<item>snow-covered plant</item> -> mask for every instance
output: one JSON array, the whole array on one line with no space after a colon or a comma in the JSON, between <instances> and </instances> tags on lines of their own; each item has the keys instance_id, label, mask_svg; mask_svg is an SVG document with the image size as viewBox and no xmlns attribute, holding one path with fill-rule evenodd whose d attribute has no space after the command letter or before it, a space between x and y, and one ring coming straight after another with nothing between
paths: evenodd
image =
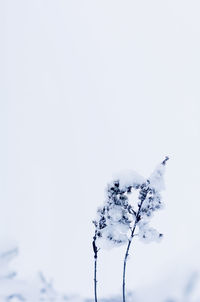
<instances>
[{"instance_id":1,"label":"snow-covered plant","mask_svg":"<svg viewBox=\"0 0 200 302\"><path fill-rule=\"evenodd\" d=\"M14 245L7 245L4 247L0 247L0 280L10 280L12 279L16 276L16 272L14 270L10 269L10 263L12 259L18 255L18 248Z\"/></svg>"},{"instance_id":2,"label":"snow-covered plant","mask_svg":"<svg viewBox=\"0 0 200 302\"><path fill-rule=\"evenodd\" d=\"M106 197L104 205L97 210L97 218L93 222L95 226L95 234L93 238L94 264L94 284L95 302L97 302L97 256L100 248L111 248L127 244L124 260L123 271L123 283L122 287L123 291L123 302L125 302L125 291L126 269L127 260L129 253L130 246L132 242L133 237L137 235L144 242L159 241L163 236L155 229L149 226L149 222L154 212L162 208L161 194L160 193L164 188L164 182L163 178L166 164L168 158L167 156L155 170L148 179L145 179L137 173L129 171L116 177L108 186L106 190Z\"/></svg>"},{"instance_id":3,"label":"snow-covered plant","mask_svg":"<svg viewBox=\"0 0 200 302\"><path fill-rule=\"evenodd\" d=\"M42 273L32 278L25 279L20 279L15 271L9 267L11 262L18 254L18 249L16 245L10 244L3 244L3 246L0 245L0 302L18 302L22 301L35 302L41 302L39 301L48 302L63 302L69 300L66 296L58 293L54 288L52 282L47 281L47 280Z\"/></svg>"}]
</instances>

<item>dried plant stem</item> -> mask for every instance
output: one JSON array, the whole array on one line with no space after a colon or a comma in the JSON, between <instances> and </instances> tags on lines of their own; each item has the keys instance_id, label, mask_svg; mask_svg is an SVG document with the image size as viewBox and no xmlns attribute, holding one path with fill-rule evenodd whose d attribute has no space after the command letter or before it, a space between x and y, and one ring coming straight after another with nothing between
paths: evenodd
<instances>
[{"instance_id":1,"label":"dried plant stem","mask_svg":"<svg viewBox=\"0 0 200 302\"><path fill-rule=\"evenodd\" d=\"M99 301L97 299L97 262L98 250L96 244L96 234L93 238L93 243L94 259L94 294L95 302Z\"/></svg>"},{"instance_id":2,"label":"dried plant stem","mask_svg":"<svg viewBox=\"0 0 200 302\"><path fill-rule=\"evenodd\" d=\"M149 189L148 186L148 180L147 183L145 187L143 189L143 195L141 199L140 206L139 204L138 210L136 216L135 222L132 229L130 238L129 239L125 254L123 266L123 283L122 287L123 295L123 302L126 302L126 272L127 260L129 253L129 251L134 235L137 224L140 219L140 213L142 206L143 203L145 199Z\"/></svg>"},{"instance_id":3,"label":"dried plant stem","mask_svg":"<svg viewBox=\"0 0 200 302\"><path fill-rule=\"evenodd\" d=\"M134 236L134 232L136 227L136 223L135 221L134 227L133 227L130 239L129 239L126 251L124 259L123 270L123 302L127 301L126 300L126 287L125 289L126 283L126 270L127 260L129 253L130 246L133 238Z\"/></svg>"}]
</instances>

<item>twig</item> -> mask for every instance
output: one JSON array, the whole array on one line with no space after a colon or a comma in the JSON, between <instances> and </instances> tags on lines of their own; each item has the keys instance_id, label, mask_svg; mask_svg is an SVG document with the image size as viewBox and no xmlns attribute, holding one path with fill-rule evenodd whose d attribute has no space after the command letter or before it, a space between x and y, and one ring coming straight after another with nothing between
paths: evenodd
<instances>
[{"instance_id":1,"label":"twig","mask_svg":"<svg viewBox=\"0 0 200 302\"><path fill-rule=\"evenodd\" d=\"M97 262L98 250L96 244L96 233L95 236L93 238L93 242L92 242L94 254L94 292L95 302L97 302Z\"/></svg>"}]
</instances>

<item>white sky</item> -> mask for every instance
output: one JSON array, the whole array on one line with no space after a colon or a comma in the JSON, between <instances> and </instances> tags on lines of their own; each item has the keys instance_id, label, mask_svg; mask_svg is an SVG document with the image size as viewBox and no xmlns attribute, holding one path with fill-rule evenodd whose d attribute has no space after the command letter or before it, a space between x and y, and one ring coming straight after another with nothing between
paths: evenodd
<instances>
[{"instance_id":1,"label":"white sky","mask_svg":"<svg viewBox=\"0 0 200 302\"><path fill-rule=\"evenodd\" d=\"M15 239L20 245L20 256L16 264L24 274L37 272L40 268L47 276L54 278L56 286L67 293L76 293L86 296L93 296L93 255L91 247L93 232L92 222L97 206L103 203L105 186L115 172L128 168L147 176L166 154L170 156L166 178L167 190L164 195L166 209L156 215L153 225L166 235L161 244L145 245L139 242L132 247L128 270L128 287L134 290L143 283L148 285L174 270L183 270L185 266L200 268L198 256L200 251L199 230L200 226L199 181L200 146L199 142L200 60L200 2L191 0L139 0L133 1L103 0L99 1L5 0L0 3L2 37L0 51L1 62L0 79L2 86L0 93L0 118L1 138L0 161L0 197L1 201L0 222L1 237ZM123 249L102 253L99 277L100 296L120 292Z\"/></svg>"}]
</instances>

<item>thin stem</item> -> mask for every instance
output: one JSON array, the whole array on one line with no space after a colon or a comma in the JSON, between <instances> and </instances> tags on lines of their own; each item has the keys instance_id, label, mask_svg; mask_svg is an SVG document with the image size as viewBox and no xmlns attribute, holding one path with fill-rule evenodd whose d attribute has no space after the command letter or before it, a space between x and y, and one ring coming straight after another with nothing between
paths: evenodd
<instances>
[{"instance_id":1,"label":"thin stem","mask_svg":"<svg viewBox=\"0 0 200 302\"><path fill-rule=\"evenodd\" d=\"M98 250L96 244L96 234L93 238L93 243L94 259L94 294L95 302L99 301L97 299L97 260Z\"/></svg>"},{"instance_id":2,"label":"thin stem","mask_svg":"<svg viewBox=\"0 0 200 302\"><path fill-rule=\"evenodd\" d=\"M136 226L136 221L132 230L131 236L128 243L125 255L123 267L123 302L127 301L126 300L126 296L125 298L126 292L125 288L126 284L125 282L126 280L126 270L127 260L129 253L130 246L133 238L134 237L134 233Z\"/></svg>"},{"instance_id":3,"label":"thin stem","mask_svg":"<svg viewBox=\"0 0 200 302\"><path fill-rule=\"evenodd\" d=\"M132 229L130 238L129 239L124 259L123 270L123 283L122 287L123 293L123 302L126 302L126 273L127 259L129 254L129 250L132 242L137 224L140 219L140 213L142 206L143 203L145 199L149 189L148 187L149 181L147 181L147 182L144 188L143 187L144 193L141 199L136 216L135 222Z\"/></svg>"},{"instance_id":4,"label":"thin stem","mask_svg":"<svg viewBox=\"0 0 200 302\"><path fill-rule=\"evenodd\" d=\"M95 302L97 302L97 258L95 258L94 261L94 290Z\"/></svg>"}]
</instances>

